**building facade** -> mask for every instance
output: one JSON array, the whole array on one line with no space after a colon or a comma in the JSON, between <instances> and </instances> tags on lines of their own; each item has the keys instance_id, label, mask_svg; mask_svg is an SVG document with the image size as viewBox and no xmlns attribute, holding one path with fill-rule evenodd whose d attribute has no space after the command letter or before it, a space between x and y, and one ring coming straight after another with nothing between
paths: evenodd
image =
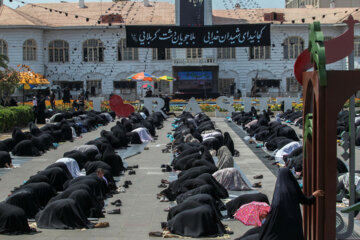
<instances>
[{"instance_id":1,"label":"building facade","mask_svg":"<svg viewBox=\"0 0 360 240\"><path fill-rule=\"evenodd\" d=\"M315 8L347 8L360 7L360 1L358 0L285 0L285 7L288 8L301 8L307 6L311 6Z\"/></svg>"},{"instance_id":2,"label":"building facade","mask_svg":"<svg viewBox=\"0 0 360 240\"><path fill-rule=\"evenodd\" d=\"M308 23L299 21L299 15L308 19L312 19L312 12L296 9L209 10L207 5L206 12L211 14L211 24L271 23L271 45L262 47L230 48L180 48L168 49L130 48L126 47L126 32L125 28L126 24L153 25L177 25L175 5L164 2L150 2L147 7L142 2L122 1L117 3L86 3L87 8L78 8L76 3L38 4L36 7L29 5L13 10L3 5L0 17L0 53L9 56L9 66L16 68L18 64L27 64L34 71L45 75L53 85L63 88L70 87L73 97L86 89L93 96L107 96L113 93L120 94L123 98L131 100L139 97L144 91L141 84L129 81L127 77L135 73L144 71L157 76L167 75L181 78L186 73L198 74L200 80L207 77L209 81L198 81L195 86L183 81L150 83L155 89L155 93L174 93L180 96L213 97L235 93L242 96L300 96L301 88L294 77L293 68L296 57L308 46ZM317 12L315 16L330 15L324 21L322 29L326 38L334 38L347 30L346 25L342 23L352 9L347 9L346 13L334 15L330 12ZM347 70L347 59L328 65L328 69ZM122 23L113 22L107 24L103 16L113 17L116 15L122 16ZM360 63L360 37L355 44L355 61ZM111 9L101 15L97 12L101 5L101 9ZM356 35L360 36L360 28L356 25ZM205 21L209 22L210 16L205 14ZM277 20L276 15L283 16Z\"/></svg>"}]
</instances>

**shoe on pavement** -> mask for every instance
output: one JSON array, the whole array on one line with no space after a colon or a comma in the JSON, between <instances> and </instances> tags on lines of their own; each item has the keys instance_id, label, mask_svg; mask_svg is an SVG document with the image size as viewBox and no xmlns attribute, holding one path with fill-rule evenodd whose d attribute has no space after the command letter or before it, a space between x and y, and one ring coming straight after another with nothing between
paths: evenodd
<instances>
[{"instance_id":1,"label":"shoe on pavement","mask_svg":"<svg viewBox=\"0 0 360 240\"><path fill-rule=\"evenodd\" d=\"M262 183L260 182L256 182L258 183L254 183L252 186L252 187L257 188L261 188L262 187Z\"/></svg>"},{"instance_id":2,"label":"shoe on pavement","mask_svg":"<svg viewBox=\"0 0 360 240\"><path fill-rule=\"evenodd\" d=\"M96 224L95 223L94 228L102 228L109 227L109 222L100 222Z\"/></svg>"}]
</instances>

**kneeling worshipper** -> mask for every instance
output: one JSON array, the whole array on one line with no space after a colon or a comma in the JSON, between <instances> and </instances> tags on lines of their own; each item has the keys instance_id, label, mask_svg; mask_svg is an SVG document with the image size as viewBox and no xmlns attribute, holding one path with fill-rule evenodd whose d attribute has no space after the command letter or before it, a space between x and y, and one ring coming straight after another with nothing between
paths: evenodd
<instances>
[{"instance_id":1,"label":"kneeling worshipper","mask_svg":"<svg viewBox=\"0 0 360 240\"><path fill-rule=\"evenodd\" d=\"M166 222L163 227L167 230L172 234L174 234L186 237L192 237L196 238L201 237L217 237L222 236L227 233L224 226L216 215L214 211L210 205L203 205L188 209L182 211Z\"/></svg>"},{"instance_id":2,"label":"kneeling worshipper","mask_svg":"<svg viewBox=\"0 0 360 240\"><path fill-rule=\"evenodd\" d=\"M36 230L30 228L28 224L27 217L23 209L20 208L16 206L4 202L0 202L0 234L27 234L35 231L36 233Z\"/></svg>"},{"instance_id":3,"label":"kneeling worshipper","mask_svg":"<svg viewBox=\"0 0 360 240\"><path fill-rule=\"evenodd\" d=\"M183 202L169 209L167 220L169 220L174 217L179 213L187 209L194 208L201 205L209 205L213 210L216 216L220 219L223 217L220 211L219 206L219 202L216 201L211 195L207 194L198 194L189 197Z\"/></svg>"},{"instance_id":4,"label":"kneeling worshipper","mask_svg":"<svg viewBox=\"0 0 360 240\"><path fill-rule=\"evenodd\" d=\"M5 201L6 203L11 204L20 208L24 210L27 218L33 219L35 216L40 210L40 205L35 194L31 189L27 188L23 188L25 189L20 189L17 191L11 194Z\"/></svg>"},{"instance_id":5,"label":"kneeling worshipper","mask_svg":"<svg viewBox=\"0 0 360 240\"><path fill-rule=\"evenodd\" d=\"M294 176L288 168L282 168L279 172L275 187L274 193L271 205L271 209L263 225L259 227L252 229L245 233L242 237L238 238L240 240L248 240L252 239L263 240L304 240L302 222L302 218L299 203L307 205L314 204L317 197L324 196L324 192L320 190L315 191L309 198L305 196Z\"/></svg>"},{"instance_id":6,"label":"kneeling worshipper","mask_svg":"<svg viewBox=\"0 0 360 240\"><path fill-rule=\"evenodd\" d=\"M140 128L137 128L131 131L134 132L138 133L138 134L140 138L143 143L146 142L153 141L153 139L147 128L142 127L138 127Z\"/></svg>"},{"instance_id":7,"label":"kneeling worshipper","mask_svg":"<svg viewBox=\"0 0 360 240\"><path fill-rule=\"evenodd\" d=\"M53 229L74 229L93 228L93 223L89 222L87 218L75 200L71 199L61 199L50 203L41 211L35 217L38 228Z\"/></svg>"},{"instance_id":8,"label":"kneeling worshipper","mask_svg":"<svg viewBox=\"0 0 360 240\"><path fill-rule=\"evenodd\" d=\"M251 188L245 181L242 177L240 172L237 169L233 168L224 168L213 173L213 177L223 186L228 190L233 191L246 191L251 190Z\"/></svg>"},{"instance_id":9,"label":"kneeling worshipper","mask_svg":"<svg viewBox=\"0 0 360 240\"><path fill-rule=\"evenodd\" d=\"M64 163L68 169L68 170L73 178L74 178L78 177L82 175L80 171L79 166L75 159L69 158L61 158L57 160L56 163Z\"/></svg>"},{"instance_id":10,"label":"kneeling worshipper","mask_svg":"<svg viewBox=\"0 0 360 240\"><path fill-rule=\"evenodd\" d=\"M14 168L13 163L12 165L12 160L10 155L9 152L4 151L0 151L0 168Z\"/></svg>"},{"instance_id":11,"label":"kneeling worshipper","mask_svg":"<svg viewBox=\"0 0 360 240\"><path fill-rule=\"evenodd\" d=\"M28 189L33 192L41 208L45 207L49 200L55 196L56 196L57 193L54 187L49 184L50 183L44 182L36 182L32 183L27 183L19 188L22 189Z\"/></svg>"}]
</instances>

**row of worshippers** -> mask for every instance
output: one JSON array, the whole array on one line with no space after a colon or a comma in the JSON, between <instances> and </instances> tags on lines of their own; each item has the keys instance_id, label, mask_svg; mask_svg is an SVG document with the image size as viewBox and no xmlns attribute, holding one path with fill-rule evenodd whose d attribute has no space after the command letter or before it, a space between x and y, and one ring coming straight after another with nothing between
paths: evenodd
<instances>
[{"instance_id":1,"label":"row of worshippers","mask_svg":"<svg viewBox=\"0 0 360 240\"><path fill-rule=\"evenodd\" d=\"M169 182L163 178L162 182L170 185L158 195L171 201L176 201L177 205L169 208L167 222L160 224L165 231L160 235L156 233L150 233L151 236L162 236L169 237L178 235L189 237L218 237L230 233L221 221L224 217L219 210L227 210L227 217L233 217L237 210L248 203L259 202L269 203L267 196L261 193L242 194L224 205L222 199L229 197L228 191L251 190L241 176L232 173L239 170L229 167L221 169L215 163L210 153L216 151L218 144L203 143L204 135L213 130L214 126L208 117L200 114L191 119L189 113L184 113L181 117L185 116L180 124L175 124L177 128L174 134L174 143L176 154L172 162L172 171L181 171L178 175L176 180ZM315 198L323 195L323 191L315 191L311 197L304 196L298 183L288 168L282 168L277 180L270 212L258 216L260 225L249 231L239 238L244 240L259 239L273 240L278 239L303 239L301 212L298 203L307 204L315 203ZM214 143L221 143L234 150L233 140L222 141L221 135L216 135ZM192 129L194 123L198 127ZM219 171L226 174L219 175ZM200 127L200 132L196 130Z\"/></svg>"},{"instance_id":2,"label":"row of worshippers","mask_svg":"<svg viewBox=\"0 0 360 240\"><path fill-rule=\"evenodd\" d=\"M105 125L112 121L115 116L113 112L108 113L103 111L103 113L91 111L92 112L75 112L63 113L65 117L53 124L46 124L40 128L32 122L28 124L29 130L24 132L19 128L15 127L12 132L12 137L4 140L0 142L0 167L12 167L11 159L9 154L10 152L15 156L39 156L49 150L56 147L60 142L71 141L83 133L83 128L89 131L96 129L99 125Z\"/></svg>"},{"instance_id":3,"label":"row of worshippers","mask_svg":"<svg viewBox=\"0 0 360 240\"><path fill-rule=\"evenodd\" d=\"M161 235L166 237L167 232L185 237L215 237L222 236L229 233L221 221L223 217L220 211L226 209L221 199L229 198L228 191L242 191L251 190L240 173L234 166L233 156L239 153L234 148L234 144L229 133L222 133L219 129L215 129L214 124L208 116L202 113L193 116L187 112L183 112L174 123L175 129L171 145L174 150L174 154L171 165L162 166L168 171L173 171L174 174L178 173L175 180L171 181L164 179L159 187L167 187L158 194L160 201L176 201L176 206L169 207L167 221L160 224L165 231ZM214 161L213 155L218 155L218 161ZM154 232L149 235L153 236Z\"/></svg>"},{"instance_id":4,"label":"row of worshippers","mask_svg":"<svg viewBox=\"0 0 360 240\"><path fill-rule=\"evenodd\" d=\"M277 115L275 120L271 121L269 112L263 110L262 114L257 114L256 110L252 108L252 111L246 113L244 112L237 112L233 113L232 120L242 127L248 134L247 140L251 141L253 138L258 143L256 147L263 147L271 154L265 157L267 157L274 160L281 165L287 167L295 172L296 178L300 179L302 175L303 165L303 147L297 134L293 127L288 124L294 124L300 127L302 126L302 112L300 111L288 110L284 113ZM339 115L338 133L344 131L348 126L341 124L348 119L348 114L341 112ZM339 174L349 172L344 162L337 158L337 169ZM287 123L282 123L283 121Z\"/></svg>"},{"instance_id":5,"label":"row of worshippers","mask_svg":"<svg viewBox=\"0 0 360 240\"><path fill-rule=\"evenodd\" d=\"M276 121L270 121L270 117L274 114L269 111L264 111L260 114L253 108L249 113L241 112L233 113L232 120L243 127L250 137L264 144L258 144L257 147L265 147L267 151L272 152L272 157L278 162L285 163L285 167L279 170L271 204L269 213L264 216L259 216L261 224L249 230L236 240L265 240L294 239L303 240L302 216L299 204L303 204L307 205L314 204L317 197L324 196L324 192L320 190L315 191L312 195L308 197L304 195L296 178L300 177L302 170L302 153L303 149L295 130L287 124L282 124L281 121L303 128L302 111L289 110L276 116ZM229 217L234 215L237 210L243 206L252 202L262 202L269 203L267 198L264 194L258 193L241 196L231 201L226 204ZM343 162L338 159L338 169L347 170ZM296 174L295 177L290 169L295 170Z\"/></svg>"},{"instance_id":6,"label":"row of worshippers","mask_svg":"<svg viewBox=\"0 0 360 240\"><path fill-rule=\"evenodd\" d=\"M10 152L15 156L38 156L52 148L55 148L60 142L71 141L82 134L95 130L100 126L106 125L115 118L115 112L99 112L91 111L89 112L77 111L75 112L54 112L52 119L53 123L49 123L39 128L33 123L29 123L29 131L24 132L19 128L14 128L12 134L12 138L10 138L0 141L0 168L4 167L8 168L13 166L11 161ZM121 147L128 140L132 143L140 143L144 141L151 141L155 135L155 129L161 127L161 123L163 116L159 113L154 113L150 115L146 109L140 113L134 113L127 119L122 119L122 123L125 127L125 131L116 131L120 140L116 140L118 145L114 147Z\"/></svg>"},{"instance_id":7,"label":"row of worshippers","mask_svg":"<svg viewBox=\"0 0 360 240\"><path fill-rule=\"evenodd\" d=\"M114 150L121 148L125 148L131 144L142 144L142 140L136 129L143 128L148 135L143 136L148 139L155 136L157 128L161 128L164 119L160 113L149 114L145 108L142 113L133 113L127 118L123 118L119 121L108 131L102 130L99 138L89 141L85 145L77 146L71 151L64 153L62 158L31 177L22 185L14 189L11 194L5 201L0 203L0 234L23 234L35 231L28 226L28 219L35 219L37 227L52 229L79 229L97 227L87 218L104 218L103 209L105 200L118 192L114 177L122 175L125 170L131 169L131 167L125 168L122 159Z\"/></svg>"},{"instance_id":8,"label":"row of worshippers","mask_svg":"<svg viewBox=\"0 0 360 240\"><path fill-rule=\"evenodd\" d=\"M281 120L288 121L292 121L303 122L298 118L302 118L302 114L301 111L297 111L289 110L282 114L277 116L276 120L271 121L271 112L267 111L263 111L260 115L253 107L251 112L234 112L232 115L232 120L239 125L247 132L248 136L246 139L250 142L258 142L257 147L266 147L264 148L272 154L267 157L275 159L278 163L294 168L296 172L301 173L302 171L302 146L296 132L292 127L285 123L282 123Z\"/></svg>"}]
</instances>

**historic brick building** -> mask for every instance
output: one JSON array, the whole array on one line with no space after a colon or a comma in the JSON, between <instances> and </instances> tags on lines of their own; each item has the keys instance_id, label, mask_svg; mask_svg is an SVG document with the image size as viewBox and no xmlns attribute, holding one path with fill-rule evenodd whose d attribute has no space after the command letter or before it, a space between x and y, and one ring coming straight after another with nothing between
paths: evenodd
<instances>
[{"instance_id":1,"label":"historic brick building","mask_svg":"<svg viewBox=\"0 0 360 240\"><path fill-rule=\"evenodd\" d=\"M211 92L205 92L200 84L191 94L198 96L210 96L218 94L229 94L232 83L236 83L233 91L240 90L243 96L250 95L253 85L258 85L258 94L264 96L299 96L300 89L293 75L293 65L296 57L308 44L308 23L319 19L326 38L336 37L346 31L346 25L342 23L351 12L356 19L360 19L360 13L353 8L291 9L250 9L212 10L210 0L198 1L198 4L205 4L201 21L206 25L271 23L271 45L264 47L228 48L186 48L168 49L127 48L125 40L125 25L178 25L182 15L179 0L174 5L166 2L148 2L120 1L116 3L110 2L93 2L85 3L81 1L77 3L48 3L32 5L28 4L14 10L2 4L0 11L0 54L6 54L10 60L10 66L15 67L19 64L29 65L34 71L44 74L52 84L70 87L75 95L84 88L97 95L107 96L111 93L119 93L126 99L135 98L140 91L135 84L125 79L133 73L145 71L156 76L168 75L177 77L188 72L194 72L206 79L211 86ZM175 81L174 86L167 82L155 83L158 92L166 93L187 91L184 83ZM332 69L347 69L347 61L345 59L328 67ZM360 39L356 39L355 44L356 67L360 56ZM356 25L356 35L360 35L360 28ZM199 20L195 11L194 21Z\"/></svg>"}]
</instances>

